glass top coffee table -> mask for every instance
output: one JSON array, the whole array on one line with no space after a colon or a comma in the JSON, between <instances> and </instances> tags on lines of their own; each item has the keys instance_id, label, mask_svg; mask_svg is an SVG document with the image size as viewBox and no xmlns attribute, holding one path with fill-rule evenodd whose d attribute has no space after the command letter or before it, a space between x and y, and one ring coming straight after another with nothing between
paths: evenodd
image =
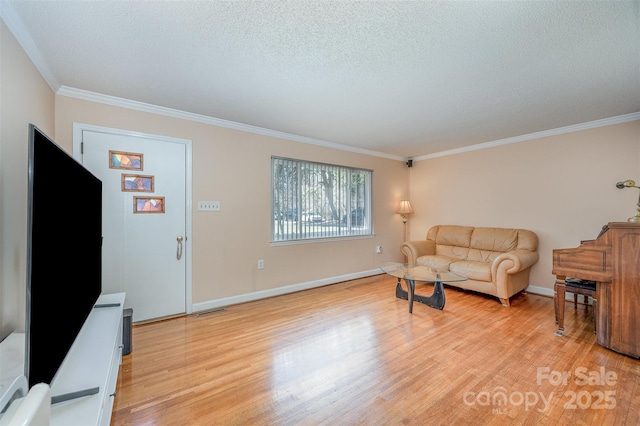
<instances>
[{"instance_id":1,"label":"glass top coffee table","mask_svg":"<svg viewBox=\"0 0 640 426\"><path fill-rule=\"evenodd\" d=\"M419 266L393 262L389 262L381 264L379 269L392 276L398 278L396 289L396 297L401 299L408 300L409 308L409 313L412 313L414 300L440 310L444 309L445 301L445 297L443 283L448 282L458 282L468 280L464 276L447 271L440 271L424 266ZM428 282L435 283L432 296L426 296L415 294L415 281L420 282ZM405 280L408 290L404 290L401 285L401 280Z\"/></svg>"}]
</instances>

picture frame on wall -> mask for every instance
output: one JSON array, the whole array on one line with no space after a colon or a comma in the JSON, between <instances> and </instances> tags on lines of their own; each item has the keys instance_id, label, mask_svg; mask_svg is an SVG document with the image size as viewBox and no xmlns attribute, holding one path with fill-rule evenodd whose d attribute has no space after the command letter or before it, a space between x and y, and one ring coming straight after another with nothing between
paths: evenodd
<instances>
[{"instance_id":1,"label":"picture frame on wall","mask_svg":"<svg viewBox=\"0 0 640 426\"><path fill-rule=\"evenodd\" d=\"M143 171L143 161L144 157L142 153L134 153L110 150L109 151L109 168L116 169L138 170Z\"/></svg>"},{"instance_id":2,"label":"picture frame on wall","mask_svg":"<svg viewBox=\"0 0 640 426\"><path fill-rule=\"evenodd\" d=\"M136 214L144 213L145 214L151 214L156 213L165 214L165 197L138 196L133 196L133 213Z\"/></svg>"},{"instance_id":3,"label":"picture frame on wall","mask_svg":"<svg viewBox=\"0 0 640 426\"><path fill-rule=\"evenodd\" d=\"M121 190L124 192L154 192L154 176L147 175L127 174L123 173L121 179Z\"/></svg>"}]
</instances>

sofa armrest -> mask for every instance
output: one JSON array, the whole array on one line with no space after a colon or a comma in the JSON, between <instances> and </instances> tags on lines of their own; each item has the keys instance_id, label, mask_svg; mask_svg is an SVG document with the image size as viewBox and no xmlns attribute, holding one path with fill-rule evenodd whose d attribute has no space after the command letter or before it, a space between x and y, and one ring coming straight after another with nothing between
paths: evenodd
<instances>
[{"instance_id":1,"label":"sofa armrest","mask_svg":"<svg viewBox=\"0 0 640 426\"><path fill-rule=\"evenodd\" d=\"M415 264L418 257L426 255L435 255L435 242L431 240L416 240L414 241L405 241L401 246L401 251L407 258L409 264Z\"/></svg>"},{"instance_id":2,"label":"sofa armrest","mask_svg":"<svg viewBox=\"0 0 640 426\"><path fill-rule=\"evenodd\" d=\"M491 269L492 279L496 287L497 296L505 306L509 306L509 297L528 286L529 275L531 266L535 264L538 260L539 256L537 252L528 250L515 250L515 251L504 253L500 255L493 261Z\"/></svg>"},{"instance_id":3,"label":"sofa armrest","mask_svg":"<svg viewBox=\"0 0 640 426\"><path fill-rule=\"evenodd\" d=\"M500 270L507 274L514 274L530 267L538 261L539 257L538 252L527 250L516 250L501 254L492 262L492 275L494 278L498 276Z\"/></svg>"}]
</instances>

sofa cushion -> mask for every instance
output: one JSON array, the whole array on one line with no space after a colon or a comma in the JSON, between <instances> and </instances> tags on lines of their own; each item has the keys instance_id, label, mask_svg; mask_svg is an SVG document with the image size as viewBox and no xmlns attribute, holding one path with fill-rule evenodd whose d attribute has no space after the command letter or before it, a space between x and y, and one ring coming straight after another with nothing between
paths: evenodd
<instances>
[{"instance_id":1,"label":"sofa cushion","mask_svg":"<svg viewBox=\"0 0 640 426\"><path fill-rule=\"evenodd\" d=\"M538 243L537 235L533 232L528 230L518 229L518 236L517 249L521 249L533 251L537 251Z\"/></svg>"},{"instance_id":2,"label":"sofa cushion","mask_svg":"<svg viewBox=\"0 0 640 426\"><path fill-rule=\"evenodd\" d=\"M491 263L500 255L504 253L500 252L492 251L487 251L475 249L469 249L468 256L467 254L466 260L484 262Z\"/></svg>"},{"instance_id":3,"label":"sofa cushion","mask_svg":"<svg viewBox=\"0 0 640 426\"><path fill-rule=\"evenodd\" d=\"M468 260L484 262L491 262L502 253L511 251L516 249L518 244L518 232L514 229L492 228L475 228L472 234L470 244L470 248L466 258Z\"/></svg>"},{"instance_id":4,"label":"sofa cushion","mask_svg":"<svg viewBox=\"0 0 640 426\"><path fill-rule=\"evenodd\" d=\"M491 276L491 263L476 261L464 260L466 261L459 261L451 263L449 266L450 271L464 276L469 279L483 281L492 281Z\"/></svg>"},{"instance_id":5,"label":"sofa cushion","mask_svg":"<svg viewBox=\"0 0 640 426\"><path fill-rule=\"evenodd\" d=\"M469 247L464 247L445 245L436 245L436 255L455 258L457 260L463 259L467 259L469 252Z\"/></svg>"},{"instance_id":6,"label":"sofa cushion","mask_svg":"<svg viewBox=\"0 0 640 426\"><path fill-rule=\"evenodd\" d=\"M456 262L460 260L459 258L439 255L425 255L427 256L422 256L417 259L417 264L422 266L426 266L440 271L449 270L450 263Z\"/></svg>"},{"instance_id":7,"label":"sofa cushion","mask_svg":"<svg viewBox=\"0 0 640 426\"><path fill-rule=\"evenodd\" d=\"M518 240L518 232L514 229L490 228L475 228L472 234L469 248L487 251L502 252L502 253L512 251L517 248Z\"/></svg>"},{"instance_id":8,"label":"sofa cushion","mask_svg":"<svg viewBox=\"0 0 640 426\"><path fill-rule=\"evenodd\" d=\"M437 227L437 233L434 239L437 245L464 247L470 247L471 238L474 228L470 227L450 225L442 226Z\"/></svg>"}]
</instances>

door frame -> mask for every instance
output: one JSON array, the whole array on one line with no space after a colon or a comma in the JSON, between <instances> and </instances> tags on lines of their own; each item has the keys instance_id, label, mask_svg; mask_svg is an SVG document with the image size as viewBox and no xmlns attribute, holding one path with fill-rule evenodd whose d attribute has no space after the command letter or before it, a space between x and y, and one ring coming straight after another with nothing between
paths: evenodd
<instances>
[{"instance_id":1,"label":"door frame","mask_svg":"<svg viewBox=\"0 0 640 426\"><path fill-rule=\"evenodd\" d=\"M88 131L113 135L152 139L166 142L182 144L185 146L185 216L185 250L186 254L185 263L185 312L187 315L193 313L192 288L192 246L191 242L192 228L192 141L187 139L183 139L153 134L125 130L99 126L83 123L73 122L73 157L82 164L82 156L81 147L83 131Z\"/></svg>"}]
</instances>

